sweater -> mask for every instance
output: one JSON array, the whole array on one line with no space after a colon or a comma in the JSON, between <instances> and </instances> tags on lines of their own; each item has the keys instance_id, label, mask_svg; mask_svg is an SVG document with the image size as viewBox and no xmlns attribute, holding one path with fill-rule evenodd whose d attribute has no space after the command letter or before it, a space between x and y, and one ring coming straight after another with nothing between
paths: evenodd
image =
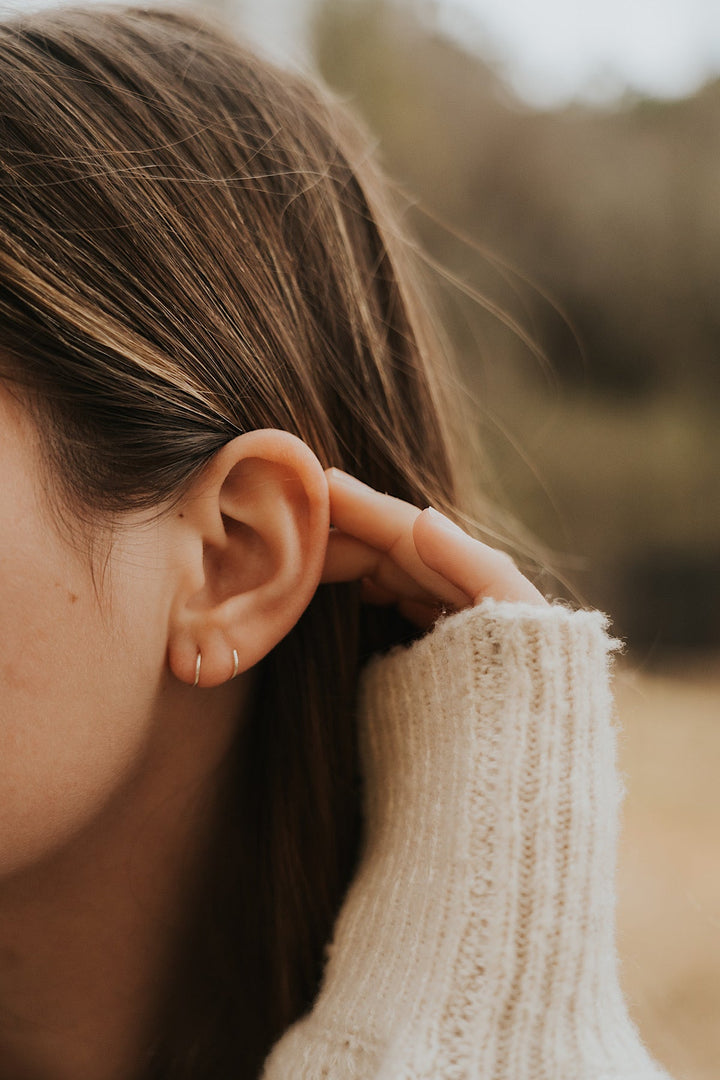
<instances>
[{"instance_id":1,"label":"sweater","mask_svg":"<svg viewBox=\"0 0 720 1080\"><path fill-rule=\"evenodd\" d=\"M363 781L364 833L359 862L335 922L319 991L311 1009L284 1032L265 1061L261 1080L669 1080L668 1074L652 1060L629 1015L621 989L615 935L615 877L620 809L624 790L616 763L617 720L612 692L613 656L625 642L609 636L609 616L598 610L575 610L559 599L545 606L487 598L476 605L440 617L422 637L371 657L361 673L358 689L358 732Z\"/></svg>"}]
</instances>

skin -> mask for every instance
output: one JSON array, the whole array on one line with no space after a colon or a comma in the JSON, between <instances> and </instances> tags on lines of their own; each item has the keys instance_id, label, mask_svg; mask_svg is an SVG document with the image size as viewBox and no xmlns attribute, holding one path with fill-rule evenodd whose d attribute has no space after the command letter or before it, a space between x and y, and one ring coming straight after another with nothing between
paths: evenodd
<instances>
[{"instance_id":1,"label":"skin","mask_svg":"<svg viewBox=\"0 0 720 1080\"><path fill-rule=\"evenodd\" d=\"M321 583L361 578L367 603L394 603L421 627L430 627L442 601L458 609L487 597L548 604L508 557L424 511L323 466L307 445L287 432L267 428L241 435L219 450L176 512L152 524L147 515L128 515L112 546L101 588L96 594L85 555L57 529L39 487L36 430L16 400L0 385L0 867L0 1057L3 1080L119 1080L131 1075L152 1024L188 889L213 826L217 773L238 723L242 722L258 662L292 629ZM195 681L198 648L202 654L198 686ZM233 676L233 647L238 653L238 677Z\"/></svg>"}]
</instances>

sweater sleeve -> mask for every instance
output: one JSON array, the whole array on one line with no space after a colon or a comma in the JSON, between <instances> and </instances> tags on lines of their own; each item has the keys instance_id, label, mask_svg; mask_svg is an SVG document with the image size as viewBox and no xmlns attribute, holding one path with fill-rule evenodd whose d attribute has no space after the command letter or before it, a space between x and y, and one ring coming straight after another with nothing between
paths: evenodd
<instances>
[{"instance_id":1,"label":"sweater sleeve","mask_svg":"<svg viewBox=\"0 0 720 1080\"><path fill-rule=\"evenodd\" d=\"M624 643L608 635L609 618L601 611L573 610L561 600L545 606L490 599L442 618L419 640L373 657L362 671L358 697L359 739L364 782L365 834L359 864L336 921L320 990L312 1009L285 1032L266 1060L262 1080L664 1080L668 1075L652 1061L631 1021L619 984L615 929L615 868L622 786L616 764L616 727L611 686L612 656Z\"/></svg>"}]
</instances>

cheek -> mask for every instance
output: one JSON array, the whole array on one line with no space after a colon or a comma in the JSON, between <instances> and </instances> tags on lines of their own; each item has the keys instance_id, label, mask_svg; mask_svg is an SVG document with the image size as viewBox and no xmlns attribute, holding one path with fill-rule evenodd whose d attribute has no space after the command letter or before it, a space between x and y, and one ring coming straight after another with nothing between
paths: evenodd
<instances>
[{"instance_id":1,"label":"cheek","mask_svg":"<svg viewBox=\"0 0 720 1080\"><path fill-rule=\"evenodd\" d=\"M32 863L67 841L97 814L133 771L150 733L154 687L147 668L163 664L146 624L139 620L132 634L126 619L114 617L110 625L102 618L90 578L68 561L25 548L21 554L0 560L0 877ZM147 669L133 678L139 655Z\"/></svg>"}]
</instances>

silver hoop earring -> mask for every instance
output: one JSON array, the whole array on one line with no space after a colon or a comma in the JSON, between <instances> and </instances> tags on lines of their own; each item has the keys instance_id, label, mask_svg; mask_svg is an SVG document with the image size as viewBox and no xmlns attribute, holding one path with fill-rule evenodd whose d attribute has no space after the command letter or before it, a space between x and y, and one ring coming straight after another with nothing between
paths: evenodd
<instances>
[{"instance_id":1,"label":"silver hoop earring","mask_svg":"<svg viewBox=\"0 0 720 1080\"><path fill-rule=\"evenodd\" d=\"M239 660L237 650L233 647L232 654L233 652L234 669L232 674L231 679L233 679L237 676L238 672L239 664Z\"/></svg>"},{"instance_id":2,"label":"silver hoop earring","mask_svg":"<svg viewBox=\"0 0 720 1080\"><path fill-rule=\"evenodd\" d=\"M201 662L201 652L198 648L198 652L196 661L195 678L192 686L197 687L199 681Z\"/></svg>"}]
</instances>

